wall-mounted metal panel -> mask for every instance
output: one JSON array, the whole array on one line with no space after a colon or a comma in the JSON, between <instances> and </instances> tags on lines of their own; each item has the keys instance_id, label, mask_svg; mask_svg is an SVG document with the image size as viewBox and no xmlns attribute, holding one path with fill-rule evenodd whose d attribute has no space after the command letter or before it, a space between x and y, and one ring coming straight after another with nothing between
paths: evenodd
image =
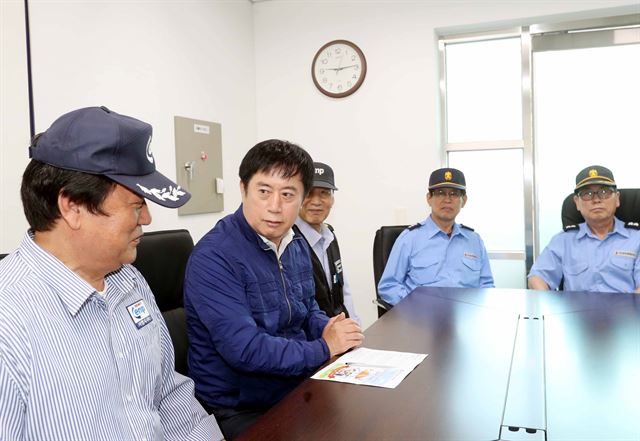
<instances>
[{"instance_id":1,"label":"wall-mounted metal panel","mask_svg":"<svg viewBox=\"0 0 640 441\"><path fill-rule=\"evenodd\" d=\"M175 136L176 171L177 183L192 194L191 200L178 210L179 215L219 212L223 211L223 190L221 128L219 123L174 116Z\"/></svg>"}]
</instances>

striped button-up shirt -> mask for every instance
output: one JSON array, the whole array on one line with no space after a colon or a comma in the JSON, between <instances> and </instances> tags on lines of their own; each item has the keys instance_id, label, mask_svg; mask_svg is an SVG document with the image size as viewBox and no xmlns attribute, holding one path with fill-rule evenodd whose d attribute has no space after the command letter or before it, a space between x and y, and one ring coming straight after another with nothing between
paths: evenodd
<instances>
[{"instance_id":1,"label":"striped button-up shirt","mask_svg":"<svg viewBox=\"0 0 640 441\"><path fill-rule=\"evenodd\" d=\"M0 440L106 440L220 440L222 435L213 416L208 416L193 396L193 381L174 372L174 351L166 325L144 278L129 264L106 276L106 290L102 296L85 281L34 242L28 233L19 248L0 262Z\"/></svg>"}]
</instances>

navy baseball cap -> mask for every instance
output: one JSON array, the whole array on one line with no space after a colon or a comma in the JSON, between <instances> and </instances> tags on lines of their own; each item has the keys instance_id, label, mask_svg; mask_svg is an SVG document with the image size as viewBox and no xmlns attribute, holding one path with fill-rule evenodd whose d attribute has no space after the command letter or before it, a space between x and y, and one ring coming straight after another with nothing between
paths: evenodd
<instances>
[{"instance_id":1,"label":"navy baseball cap","mask_svg":"<svg viewBox=\"0 0 640 441\"><path fill-rule=\"evenodd\" d=\"M142 121L112 111L103 106L83 108L67 113L56 120L37 140L29 149L30 158L63 169L105 176L122 185L140 196L165 207L176 208L185 204L192 197L189 193L156 170L155 158L151 152L152 126Z\"/></svg>"},{"instance_id":2,"label":"navy baseball cap","mask_svg":"<svg viewBox=\"0 0 640 441\"><path fill-rule=\"evenodd\" d=\"M616 187L613 174L608 168L598 165L594 165L585 168L578 173L576 177L576 186L573 192L577 192L581 188L585 186L598 184L607 186Z\"/></svg>"},{"instance_id":3,"label":"navy baseball cap","mask_svg":"<svg viewBox=\"0 0 640 441\"><path fill-rule=\"evenodd\" d=\"M459 170L452 168L442 168L432 172L430 176L428 190L431 190L439 188L453 188L467 191L466 190L466 181L463 173Z\"/></svg>"},{"instance_id":4,"label":"navy baseball cap","mask_svg":"<svg viewBox=\"0 0 640 441\"><path fill-rule=\"evenodd\" d=\"M329 165L319 162L313 162L314 170L313 187L319 187L326 188L334 190L338 190L335 184L334 177L334 173L332 169Z\"/></svg>"}]
</instances>

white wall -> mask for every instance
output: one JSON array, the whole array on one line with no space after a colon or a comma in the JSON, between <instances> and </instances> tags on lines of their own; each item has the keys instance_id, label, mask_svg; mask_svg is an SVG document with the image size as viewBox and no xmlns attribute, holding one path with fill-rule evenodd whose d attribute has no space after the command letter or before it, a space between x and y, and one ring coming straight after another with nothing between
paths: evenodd
<instances>
[{"instance_id":1,"label":"white wall","mask_svg":"<svg viewBox=\"0 0 640 441\"><path fill-rule=\"evenodd\" d=\"M380 225L417 222L426 216L424 193L429 172L442 164L438 144L438 94L436 44L436 30L484 28L486 23L502 21L520 24L540 15L573 13L553 19L583 18L607 13L588 11L623 5L638 7L635 1L602 0L598 1L330 1L269 1L252 4L247 0L205 1L30 0L36 123L37 132L46 129L58 115L78 107L100 104L147 121L154 126L153 148L161 171L175 178L173 119L174 114L222 123L223 169L226 182L225 214L235 210L239 203L237 169L242 156L258 141L272 136L301 143L317 159L333 165L339 189L330 222L337 228L347 275L355 292L356 308L368 326L375 318L371 252L374 232ZM0 186L0 253L16 248L27 226L23 216L18 194L20 177L27 162L28 120L22 0L0 0ZM310 65L317 48L338 37L352 40L362 48L368 61L368 75L361 89L349 98L330 100L315 89L310 76ZM222 215L178 216L177 212L152 205L153 223L148 229L188 228L197 241Z\"/></svg>"},{"instance_id":2,"label":"white wall","mask_svg":"<svg viewBox=\"0 0 640 441\"><path fill-rule=\"evenodd\" d=\"M224 1L54 1L30 0L30 10L36 132L44 131L61 114L79 107L105 105L115 111L136 117L153 125L154 135L152 146L160 171L172 178L176 177L175 162L173 116L177 115L222 123L223 173L229 190L225 198L225 207L233 212L241 200L237 188L237 170L240 159L255 142L255 85L252 4L246 0ZM29 136L24 37L24 21L22 1L0 0L2 7L2 144L0 148L3 195L0 208L0 252L8 252L18 245L27 227L19 199L20 174L26 165ZM188 228L196 240L210 229L222 215L214 214L178 217L177 211L150 204L153 222L146 230Z\"/></svg>"},{"instance_id":3,"label":"white wall","mask_svg":"<svg viewBox=\"0 0 640 441\"><path fill-rule=\"evenodd\" d=\"M322 1L283 1L276 0L254 4L257 89L257 138L280 137L300 143L317 160L332 165L336 174L336 202L329 220L335 228L340 241L345 273L354 291L356 307L366 326L377 318L372 300L375 296L372 263L372 246L375 230L382 225L417 222L425 218L428 212L425 201L426 185L430 171L442 165L439 144L437 33L440 29L477 30L483 23L504 21L500 25L526 24L537 21L523 18L624 5L639 4L632 2L598 1ZM368 65L367 76L362 86L355 94L343 99L331 99L321 94L311 81L311 63L316 52L323 44L334 39L346 39L355 42L364 52ZM597 16L602 13L580 13L550 19L563 20Z\"/></svg>"},{"instance_id":4,"label":"white wall","mask_svg":"<svg viewBox=\"0 0 640 441\"><path fill-rule=\"evenodd\" d=\"M28 95L25 43L25 26L23 1L0 0L0 189L0 253L7 253L16 247L26 228L26 222L22 213L22 207L19 196L21 173L28 161L27 150L29 142Z\"/></svg>"}]
</instances>

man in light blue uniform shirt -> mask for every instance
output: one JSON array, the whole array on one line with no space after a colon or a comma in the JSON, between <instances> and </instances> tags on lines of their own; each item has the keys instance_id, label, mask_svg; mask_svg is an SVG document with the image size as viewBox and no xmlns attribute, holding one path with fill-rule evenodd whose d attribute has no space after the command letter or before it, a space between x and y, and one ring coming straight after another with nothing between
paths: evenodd
<instances>
[{"instance_id":1,"label":"man in light blue uniform shirt","mask_svg":"<svg viewBox=\"0 0 640 441\"><path fill-rule=\"evenodd\" d=\"M146 281L132 265L144 226L152 222L145 198L169 208L177 208L189 200L190 195L157 171L150 147L152 129L149 124L111 111L103 107L91 107L73 111L57 119L47 131L35 137L30 148L31 160L23 175L21 192L24 211L30 227L19 248L0 261L0 440L92 441L131 440L218 441L222 435L214 416L209 416L195 398L193 381L174 371L174 350L167 327Z\"/></svg>"},{"instance_id":2,"label":"man in light blue uniform shirt","mask_svg":"<svg viewBox=\"0 0 640 441\"><path fill-rule=\"evenodd\" d=\"M470 228L455 222L455 218L467 201L465 176L461 171L451 168L442 168L431 173L426 201L431 208L431 214L426 220L403 231L395 242L378 286L378 291L382 299L391 305L395 305L417 287L422 286L457 287L493 287L494 283L486 250L482 238Z\"/></svg>"},{"instance_id":3,"label":"man in light blue uniform shirt","mask_svg":"<svg viewBox=\"0 0 640 441\"><path fill-rule=\"evenodd\" d=\"M571 291L615 292L640 292L640 231L637 223L626 224L614 216L616 209L620 204L619 194L612 172L604 167L596 165L583 169L576 177L576 183L574 201L585 222L565 227L565 231L554 236L533 265L528 277L528 288L542 290L557 289L564 278L564 290Z\"/></svg>"}]
</instances>

